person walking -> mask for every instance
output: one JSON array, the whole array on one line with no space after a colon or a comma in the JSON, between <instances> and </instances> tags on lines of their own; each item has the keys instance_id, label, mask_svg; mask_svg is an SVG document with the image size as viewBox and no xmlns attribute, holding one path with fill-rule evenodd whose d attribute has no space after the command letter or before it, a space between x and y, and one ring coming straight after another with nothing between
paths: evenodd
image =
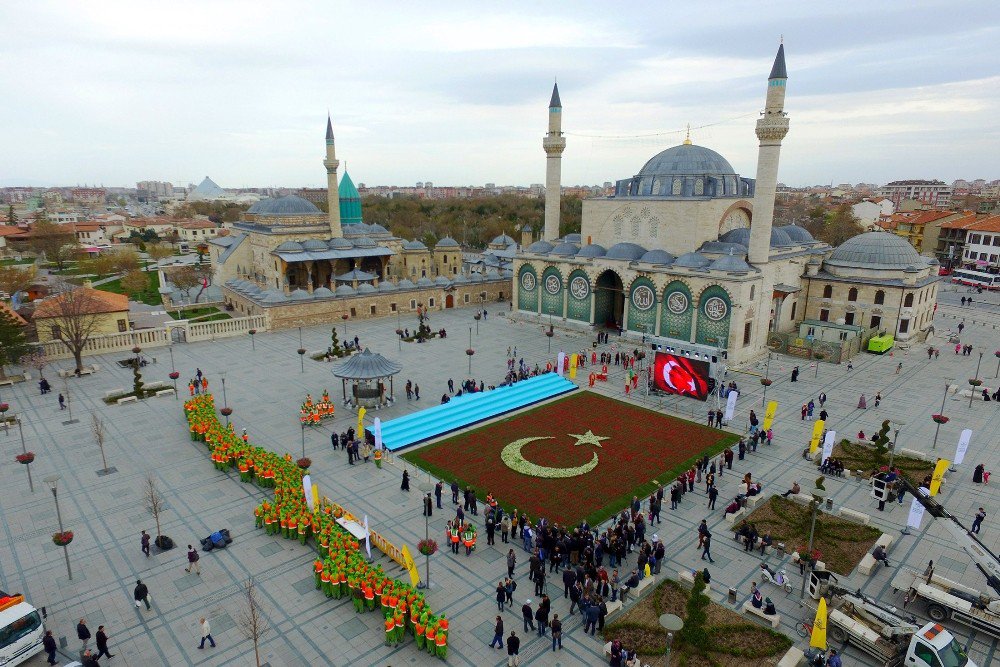
<instances>
[{"instance_id":1,"label":"person walking","mask_svg":"<svg viewBox=\"0 0 1000 667\"><path fill-rule=\"evenodd\" d=\"M215 649L216 644L211 634L211 628L207 619L203 617L199 621L201 632L201 642L197 649L203 649L206 639L210 642L211 647Z\"/></svg>"},{"instance_id":2,"label":"person walking","mask_svg":"<svg viewBox=\"0 0 1000 667\"><path fill-rule=\"evenodd\" d=\"M141 530L141 549L144 554L148 559L150 556L150 537L145 530Z\"/></svg>"},{"instance_id":3,"label":"person walking","mask_svg":"<svg viewBox=\"0 0 1000 667\"><path fill-rule=\"evenodd\" d=\"M552 648L553 652L557 650L557 644L559 650L563 649L561 640L562 636L562 623L559 619L558 614L555 614L551 623L552 637Z\"/></svg>"},{"instance_id":4,"label":"person walking","mask_svg":"<svg viewBox=\"0 0 1000 667\"><path fill-rule=\"evenodd\" d=\"M708 509L714 510L716 507L716 501L719 493L718 489L714 485L709 489L708 496L709 498Z\"/></svg>"},{"instance_id":5,"label":"person walking","mask_svg":"<svg viewBox=\"0 0 1000 667\"><path fill-rule=\"evenodd\" d=\"M402 477L401 487L400 487L402 491L410 492L409 483L409 476L408 471L404 469Z\"/></svg>"},{"instance_id":6,"label":"person walking","mask_svg":"<svg viewBox=\"0 0 1000 667\"><path fill-rule=\"evenodd\" d=\"M56 657L57 645L52 630L47 630L43 639L43 650L45 651L47 658L48 665L56 665L57 663Z\"/></svg>"},{"instance_id":7,"label":"person walking","mask_svg":"<svg viewBox=\"0 0 1000 667\"><path fill-rule=\"evenodd\" d=\"M818 397L819 403L822 409L827 399L826 393L822 392L821 392Z\"/></svg>"},{"instance_id":8,"label":"person walking","mask_svg":"<svg viewBox=\"0 0 1000 667\"><path fill-rule=\"evenodd\" d=\"M525 603L522 607L522 617L524 629L526 633L530 630L535 630L534 620L534 614L531 605L531 600L527 599Z\"/></svg>"},{"instance_id":9,"label":"person walking","mask_svg":"<svg viewBox=\"0 0 1000 667\"><path fill-rule=\"evenodd\" d=\"M495 648L504 649L503 637L504 627L502 617L498 614L496 617L495 630L495 634L493 639L490 644L490 648Z\"/></svg>"},{"instance_id":10,"label":"person walking","mask_svg":"<svg viewBox=\"0 0 1000 667\"><path fill-rule=\"evenodd\" d=\"M519 657L519 652L520 640L514 631L511 631L507 641L507 647L508 659L507 663L508 667L516 667L520 664Z\"/></svg>"},{"instance_id":11,"label":"person walking","mask_svg":"<svg viewBox=\"0 0 1000 667\"><path fill-rule=\"evenodd\" d=\"M711 533L706 533L704 540L703 547L702 560L707 559L710 563L714 563L714 559L712 558L710 553L711 537Z\"/></svg>"},{"instance_id":12,"label":"person walking","mask_svg":"<svg viewBox=\"0 0 1000 667\"><path fill-rule=\"evenodd\" d=\"M982 507L980 507L974 518L971 529L971 533L980 534L981 525L983 521L986 517L986 513Z\"/></svg>"},{"instance_id":13,"label":"person walking","mask_svg":"<svg viewBox=\"0 0 1000 667\"><path fill-rule=\"evenodd\" d=\"M106 656L110 659L115 655L108 652L108 637L105 631L105 625L100 625L95 637L96 645L99 652L94 658L97 662L102 656Z\"/></svg>"},{"instance_id":14,"label":"person walking","mask_svg":"<svg viewBox=\"0 0 1000 667\"><path fill-rule=\"evenodd\" d=\"M135 605L137 609L143 602L149 611L151 607L149 599L148 588L141 580L137 579L133 594L134 594Z\"/></svg>"},{"instance_id":15,"label":"person walking","mask_svg":"<svg viewBox=\"0 0 1000 667\"><path fill-rule=\"evenodd\" d=\"M435 486L435 492L436 504L438 509L443 509L442 504L443 485L443 481L439 480Z\"/></svg>"},{"instance_id":16,"label":"person walking","mask_svg":"<svg viewBox=\"0 0 1000 667\"><path fill-rule=\"evenodd\" d=\"M535 613L535 618L537 625L538 636L542 637L545 636L548 623L548 609L542 599Z\"/></svg>"},{"instance_id":17,"label":"person walking","mask_svg":"<svg viewBox=\"0 0 1000 667\"><path fill-rule=\"evenodd\" d=\"M199 555L197 551L189 543L188 547L187 558L189 564L185 571L189 573L193 570L195 572L200 576Z\"/></svg>"},{"instance_id":18,"label":"person walking","mask_svg":"<svg viewBox=\"0 0 1000 667\"><path fill-rule=\"evenodd\" d=\"M496 590L496 599L498 606L498 611L503 611L506 598L506 587L504 581L499 581Z\"/></svg>"},{"instance_id":19,"label":"person walking","mask_svg":"<svg viewBox=\"0 0 1000 667\"><path fill-rule=\"evenodd\" d=\"M707 520L703 519L697 528L698 538L698 543L696 548L702 548L705 540L705 536L709 534L709 530L707 526Z\"/></svg>"},{"instance_id":20,"label":"person walking","mask_svg":"<svg viewBox=\"0 0 1000 667\"><path fill-rule=\"evenodd\" d=\"M791 374L791 382L797 382L797 379L800 371L798 366L795 366L792 371Z\"/></svg>"},{"instance_id":21,"label":"person walking","mask_svg":"<svg viewBox=\"0 0 1000 667\"><path fill-rule=\"evenodd\" d=\"M65 410L66 408L64 395L61 392L58 396L58 400L60 408L60 410Z\"/></svg>"},{"instance_id":22,"label":"person walking","mask_svg":"<svg viewBox=\"0 0 1000 667\"><path fill-rule=\"evenodd\" d=\"M91 634L84 618L81 618L77 626L78 639L82 642L81 652L85 651L88 647L91 638Z\"/></svg>"},{"instance_id":23,"label":"person walking","mask_svg":"<svg viewBox=\"0 0 1000 667\"><path fill-rule=\"evenodd\" d=\"M510 548L507 557L507 561L508 577L513 578L517 559L515 554L512 548Z\"/></svg>"},{"instance_id":24,"label":"person walking","mask_svg":"<svg viewBox=\"0 0 1000 667\"><path fill-rule=\"evenodd\" d=\"M459 485L457 480L453 480L451 485L452 501L453 504L458 504L458 497L460 489Z\"/></svg>"},{"instance_id":25,"label":"person walking","mask_svg":"<svg viewBox=\"0 0 1000 667\"><path fill-rule=\"evenodd\" d=\"M598 605L594 604L590 604L583 612L586 622L584 633L589 633L592 637L595 634L598 620L600 615L600 611Z\"/></svg>"},{"instance_id":26,"label":"person walking","mask_svg":"<svg viewBox=\"0 0 1000 667\"><path fill-rule=\"evenodd\" d=\"M414 392L415 400L419 401L420 397L419 392L419 386L418 384L414 384L414 389L413 387Z\"/></svg>"}]
</instances>

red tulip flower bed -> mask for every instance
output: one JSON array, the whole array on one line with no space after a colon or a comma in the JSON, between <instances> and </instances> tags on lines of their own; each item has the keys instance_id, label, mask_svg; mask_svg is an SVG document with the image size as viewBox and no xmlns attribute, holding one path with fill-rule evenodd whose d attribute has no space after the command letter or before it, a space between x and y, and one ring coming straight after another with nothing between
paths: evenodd
<instances>
[{"instance_id":1,"label":"red tulip flower bed","mask_svg":"<svg viewBox=\"0 0 1000 667\"><path fill-rule=\"evenodd\" d=\"M543 516L551 522L570 524L586 519L592 526L624 508L634 495L645 501L658 484L670 485L681 471L689 469L700 456L715 454L737 441L738 436L582 390L560 400L535 408L406 454L405 458L449 483L456 478L461 486L472 486L481 500L491 493L506 510L527 513L532 520ZM590 470L573 476L554 477L531 475L541 467L543 474L559 474L557 469L576 468L581 470L593 466L595 453L598 461ZM599 448L590 441L575 443L590 431L601 440ZM525 472L517 472L500 457L506 447L506 459L513 462Z\"/></svg>"}]
</instances>

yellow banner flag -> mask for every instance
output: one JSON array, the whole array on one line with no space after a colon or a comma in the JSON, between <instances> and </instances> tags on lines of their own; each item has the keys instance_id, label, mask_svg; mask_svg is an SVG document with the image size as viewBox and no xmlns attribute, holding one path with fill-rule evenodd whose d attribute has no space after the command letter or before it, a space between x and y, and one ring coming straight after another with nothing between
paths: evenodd
<instances>
[{"instance_id":1,"label":"yellow banner flag","mask_svg":"<svg viewBox=\"0 0 1000 667\"><path fill-rule=\"evenodd\" d=\"M360 440L364 441L364 434L363 419L366 413L366 408L360 407L358 414L358 422L356 432L356 437Z\"/></svg>"},{"instance_id":2,"label":"yellow banner flag","mask_svg":"<svg viewBox=\"0 0 1000 667\"><path fill-rule=\"evenodd\" d=\"M415 587L417 586L420 580L419 573L407 546L404 544L401 550L405 566L410 576L411 584Z\"/></svg>"},{"instance_id":3,"label":"yellow banner flag","mask_svg":"<svg viewBox=\"0 0 1000 667\"><path fill-rule=\"evenodd\" d=\"M818 449L825 427L825 420L817 420L814 424L813 430L810 442L810 453L814 452Z\"/></svg>"},{"instance_id":4,"label":"yellow banner flag","mask_svg":"<svg viewBox=\"0 0 1000 667\"><path fill-rule=\"evenodd\" d=\"M569 375L570 379L575 379L576 375L577 368L578 362L578 354L572 354L570 358L569 371Z\"/></svg>"},{"instance_id":5,"label":"yellow banner flag","mask_svg":"<svg viewBox=\"0 0 1000 667\"><path fill-rule=\"evenodd\" d=\"M813 626L810 642L810 647L825 651L827 648L827 607L825 598L821 597L818 606Z\"/></svg>"},{"instance_id":6,"label":"yellow banner flag","mask_svg":"<svg viewBox=\"0 0 1000 667\"><path fill-rule=\"evenodd\" d=\"M321 508L320 499L318 488L318 485L312 484L311 488L313 501L314 501L314 507L318 510Z\"/></svg>"},{"instance_id":7,"label":"yellow banner flag","mask_svg":"<svg viewBox=\"0 0 1000 667\"><path fill-rule=\"evenodd\" d=\"M947 470L950 464L950 461L945 459L938 459L937 463L933 472L931 483L929 489L929 495L934 496L938 493L946 470Z\"/></svg>"},{"instance_id":8,"label":"yellow banner flag","mask_svg":"<svg viewBox=\"0 0 1000 667\"><path fill-rule=\"evenodd\" d=\"M775 416L778 405L776 401L771 401L767 403L764 420L762 424L762 430L767 431L771 426Z\"/></svg>"}]
</instances>

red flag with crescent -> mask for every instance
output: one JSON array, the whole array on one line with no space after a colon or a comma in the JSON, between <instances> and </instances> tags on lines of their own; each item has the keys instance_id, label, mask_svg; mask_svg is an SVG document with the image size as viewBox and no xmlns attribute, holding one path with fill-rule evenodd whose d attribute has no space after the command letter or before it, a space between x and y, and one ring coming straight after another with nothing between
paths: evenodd
<instances>
[{"instance_id":1,"label":"red flag with crescent","mask_svg":"<svg viewBox=\"0 0 1000 667\"><path fill-rule=\"evenodd\" d=\"M709 362L693 360L689 358L661 352L656 352L654 367L654 383L657 389L668 393L689 396L703 401L707 399L709 391L708 379L710 375Z\"/></svg>"}]
</instances>

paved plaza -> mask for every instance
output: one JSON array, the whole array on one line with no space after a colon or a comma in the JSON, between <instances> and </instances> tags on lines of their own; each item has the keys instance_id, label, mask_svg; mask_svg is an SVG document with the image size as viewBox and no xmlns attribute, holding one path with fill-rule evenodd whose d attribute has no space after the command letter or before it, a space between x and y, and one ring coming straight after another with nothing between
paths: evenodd
<instances>
[{"instance_id":1,"label":"paved plaza","mask_svg":"<svg viewBox=\"0 0 1000 667\"><path fill-rule=\"evenodd\" d=\"M179 401L166 397L113 407L100 400L107 390L131 387L132 372L117 365L122 354L93 358L103 369L94 376L53 382L53 393L41 397L34 382L0 390L0 395L23 420L28 449L35 452L33 495L23 467L13 461L21 447L16 428L0 436L2 455L0 581L4 590L24 592L31 603L48 611L47 625L60 641L63 664L77 655L76 622L85 617L92 632L106 624L116 665L253 665L253 647L236 628L241 582L255 576L272 630L262 644L262 659L272 666L439 664L408 640L399 647L384 647L380 618L375 614L356 615L349 601L328 599L313 588L313 549L254 530L253 507L271 494L212 467L204 444L190 442ZM801 404L825 391L829 427L843 436L872 432L887 417L902 422L898 446L930 453L935 427L929 415L939 411L948 376L964 390L983 351L981 376L995 390L1000 309L984 294L973 309L958 306L959 292L941 294L933 344L943 346L940 358L928 361L924 345L893 356L859 355L853 369L821 363L817 370L788 356L771 359L768 398L779 401L774 445L749 455L721 478L719 510L708 514L700 486L654 530L668 547L661 577L702 566L694 527L705 517L714 535L712 600L731 607L743 605L759 565L729 538L721 510L746 471L763 483L765 495L785 491L796 478L809 488L818 472L800 457L813 425L799 418ZM448 329L448 338L421 344L397 343L395 318L337 325L341 340L359 336L361 344L403 363L394 406L368 415L389 419L438 403L450 377L458 384L468 376L469 330L472 326L472 377L491 385L502 381L508 345L532 367L562 350L590 349L591 336L558 330L551 343L539 326L511 322L492 310L476 332L471 309L432 313L430 327ZM326 387L337 400L342 391L328 364L307 359L300 372L298 330L289 330L250 337L174 346L173 355L183 383L201 367L220 406L222 374L237 430L247 428L252 441L278 452L302 453L298 408L308 391L316 399ZM401 459L378 470L373 464L348 466L346 452L332 452L328 435L356 423L356 415L338 406L337 418L305 432L305 451L314 461L311 473L321 492L370 520L373 528L413 550L426 529L417 485L427 478L411 469L411 494L400 491ZM487 646L493 634L496 581L506 574L504 544L488 547L482 539L472 557L441 552L431 557L430 607L451 619L449 664L500 665L507 656ZM969 521L979 505L988 509L980 539L996 552L1000 530L992 488L970 482L975 463L1000 471L1000 404L948 397L937 452L950 459L962 428L975 431L966 462L949 475L940 500L953 514ZM528 554L512 543L518 555L516 605L504 613L505 628L522 636L522 665L602 665L603 641L585 635L553 582L549 585L554 612L566 621L563 652L552 654L550 639L521 632L520 605L534 591L527 579ZM944 530L925 515L923 528L897 540L889 560L920 570L933 557L937 573L982 590L986 580ZM873 525L898 537L910 503L878 512L866 484L834 478L826 484L833 503L873 515ZM144 508L140 486L148 472L153 472L168 503L162 530L180 546L146 559L139 550L140 529L156 534L153 519ZM766 589L782 616L781 630L805 648L793 629L800 618L798 569L772 552L767 562L789 569L795 592ZM728 373L742 391L732 428L739 432L751 407L761 412L763 363ZM185 546L226 527L235 539L227 550L202 554L200 576L185 573ZM709 404L681 398L632 397L627 400L703 423ZM57 529L55 505L42 477L59 474L59 501L64 527L77 535L69 549L74 579L68 581L62 550L50 542ZM880 568L870 578L855 574L840 583L899 606L903 600L889 588L893 570ZM971 657L981 666L991 664L997 641L952 624L962 642L972 639ZM108 424L107 460L118 472L100 477L101 458L90 429L92 413ZM144 369L145 381L166 380L171 366L167 348L147 350L158 362ZM942 339L965 317L964 343L975 345L973 356L957 356ZM324 350L329 340L328 326L302 330L306 350ZM131 592L138 577L150 587L153 610L135 610ZM453 510L446 492L445 508L430 519L430 535L440 541ZM624 400L622 371L612 368L610 380L592 389ZM218 648L197 649L201 616L209 617ZM420 385L421 401L407 401L402 386L408 378ZM68 386L74 424L55 398ZM405 579L403 569L376 553L387 572ZM874 664L852 648L844 664ZM45 369L47 378L72 365L67 359ZM730 605L724 592L731 586L738 590L738 605ZM796 363L803 369L797 383L788 380ZM650 480L622 480L623 491ZM857 409L859 394L867 395L869 410ZM871 397L880 391L884 400L876 410ZM28 664L45 664L41 655Z\"/></svg>"}]
</instances>

